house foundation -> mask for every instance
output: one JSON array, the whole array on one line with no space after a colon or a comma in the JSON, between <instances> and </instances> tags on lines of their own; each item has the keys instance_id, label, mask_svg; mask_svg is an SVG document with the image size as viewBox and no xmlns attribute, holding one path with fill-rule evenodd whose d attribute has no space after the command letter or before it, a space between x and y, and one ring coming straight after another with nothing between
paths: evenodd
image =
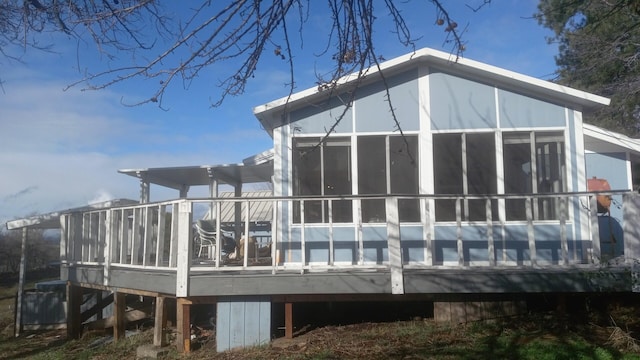
<instances>
[{"instance_id":1,"label":"house foundation","mask_svg":"<svg viewBox=\"0 0 640 360\"><path fill-rule=\"evenodd\" d=\"M438 323L449 323L453 324L470 322L482 320L498 318L517 315L525 313L527 309L526 301L522 300L517 300L513 301L464 301L442 302L434 302L434 320Z\"/></svg>"}]
</instances>

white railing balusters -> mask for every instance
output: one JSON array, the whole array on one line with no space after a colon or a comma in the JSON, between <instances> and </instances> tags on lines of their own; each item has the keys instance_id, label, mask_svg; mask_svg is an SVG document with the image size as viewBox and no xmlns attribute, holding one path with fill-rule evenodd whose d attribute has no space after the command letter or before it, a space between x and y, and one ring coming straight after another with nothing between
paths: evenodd
<instances>
[{"instance_id":1,"label":"white railing balusters","mask_svg":"<svg viewBox=\"0 0 640 360\"><path fill-rule=\"evenodd\" d=\"M170 256L169 267L173 268L177 267L178 240L179 234L179 212L178 207L179 209L178 203L172 203L172 222L171 226L170 249Z\"/></svg>"},{"instance_id":2,"label":"white railing balusters","mask_svg":"<svg viewBox=\"0 0 640 360\"><path fill-rule=\"evenodd\" d=\"M488 257L490 266L496 266L495 248L493 230L493 221L492 206L492 202L490 198L487 198L485 202L486 219L487 231L487 235Z\"/></svg>"},{"instance_id":3,"label":"white railing balusters","mask_svg":"<svg viewBox=\"0 0 640 360\"><path fill-rule=\"evenodd\" d=\"M158 219L157 228L156 245L156 249L155 266L158 267L162 265L164 261L165 241L166 212L167 205L160 205L158 209Z\"/></svg>"},{"instance_id":4,"label":"white railing balusters","mask_svg":"<svg viewBox=\"0 0 640 360\"><path fill-rule=\"evenodd\" d=\"M60 258L67 263L103 265L104 284L108 284L115 268L158 269L177 272L176 292L188 294L188 276L193 272L216 271L269 271L274 274L289 269L308 271L355 268L384 269L395 272L393 283L396 291L402 291L398 282L404 268L422 268L438 266L494 266L503 265L546 266L567 266L588 262L597 263L601 255L595 197L585 193L537 194L495 196L419 196L421 215L415 222L401 222L402 202L412 196L337 196L320 199L316 197L225 198L186 199L66 214L61 217L62 236ZM222 258L222 231L220 220L216 226L218 238L212 261L193 262L192 234L194 205L214 204L215 219L222 219L225 209L239 204L243 208L236 223L241 223L246 245L240 254L242 262L226 262ZM267 254L253 256L249 237L261 238L260 228L253 226L266 201L272 204L270 265L264 263ZM577 213L580 198L590 197L590 210L582 209L590 212L591 231L584 239L573 236L572 227L580 226L569 218L568 208L572 205ZM387 223L362 223L362 200L385 200ZM496 212L493 206L507 199L524 199L521 220L494 219ZM452 200L455 204L455 220L434 222L435 200ZM374 245L378 258L365 257L365 243L369 252L370 234L379 234L385 224L388 237L386 245ZM334 210L344 201L353 201L352 219L347 223L335 217ZM324 203L324 222L307 222L307 214L319 200ZM465 201L474 204L484 202L484 215L480 219L475 206L464 207ZM339 242L346 230L351 230L349 251ZM536 219L535 207L545 203L554 206L540 212L541 219ZM316 249L316 245L323 250L321 260L309 254L306 249ZM281 213L285 208L296 209L298 214ZM347 250L352 258L347 264L338 260L344 260ZM518 251L518 255L507 261L506 254ZM437 238L435 229L441 234L449 234L448 238ZM322 239L309 238L317 233L323 235ZM406 227L407 232L403 243L401 232ZM588 253L583 249L590 248L594 251Z\"/></svg>"},{"instance_id":5,"label":"white railing balusters","mask_svg":"<svg viewBox=\"0 0 640 360\"><path fill-rule=\"evenodd\" d=\"M566 212L567 208L565 204L566 204L566 198L562 195L557 202L558 206L559 215L560 231L561 254L563 265L568 265L569 263L568 247L566 225ZM574 262L577 261L576 245L574 241L574 247L573 251L574 255Z\"/></svg>"},{"instance_id":6,"label":"white railing balusters","mask_svg":"<svg viewBox=\"0 0 640 360\"><path fill-rule=\"evenodd\" d=\"M358 206L357 213L356 225L357 229L357 233L358 255L358 265L364 265L364 250L363 229L362 206L362 200L357 201Z\"/></svg>"},{"instance_id":7,"label":"white railing balusters","mask_svg":"<svg viewBox=\"0 0 640 360\"><path fill-rule=\"evenodd\" d=\"M104 220L104 238L105 240L103 250L103 257L104 261L103 270L103 285L108 286L110 278L111 252L112 247L114 247L113 240L113 236L115 212L114 210L106 210L101 212L101 214Z\"/></svg>"},{"instance_id":8,"label":"white railing balusters","mask_svg":"<svg viewBox=\"0 0 640 360\"><path fill-rule=\"evenodd\" d=\"M244 221L244 244L243 265L246 269L248 265L248 261L249 247L253 245L251 245L249 240L250 236L249 230L250 220L250 206L249 201L244 201L245 206ZM254 257L257 257L257 248L254 248Z\"/></svg>"},{"instance_id":9,"label":"white railing balusters","mask_svg":"<svg viewBox=\"0 0 640 360\"><path fill-rule=\"evenodd\" d=\"M301 253L301 267L300 271L303 272L306 265L306 254L305 231L305 206L304 208L305 201L301 199L300 204L300 212L301 214L300 223Z\"/></svg>"},{"instance_id":10,"label":"white railing balusters","mask_svg":"<svg viewBox=\"0 0 640 360\"><path fill-rule=\"evenodd\" d=\"M464 248L462 236L462 223L461 202L461 198L455 198L455 205L456 227L456 243L458 262L458 266L464 266Z\"/></svg>"},{"instance_id":11,"label":"white railing balusters","mask_svg":"<svg viewBox=\"0 0 640 360\"><path fill-rule=\"evenodd\" d=\"M597 196L590 196L589 201L590 224L591 226L592 250L592 260L594 264L599 264L601 260L601 250L599 238L599 229L598 210Z\"/></svg>"},{"instance_id":12,"label":"white railing balusters","mask_svg":"<svg viewBox=\"0 0 640 360\"><path fill-rule=\"evenodd\" d=\"M333 222L333 200L329 199L328 202L328 206L329 230L328 228L329 236L329 248L328 265L333 267L334 263L334 245Z\"/></svg>"},{"instance_id":13,"label":"white railing balusters","mask_svg":"<svg viewBox=\"0 0 640 360\"><path fill-rule=\"evenodd\" d=\"M527 225L528 241L530 256L530 261L532 266L536 266L536 252L537 252L536 248L534 228L533 222L533 218L534 214L532 208L532 201L533 201L531 197L527 197L525 201L526 211L526 215Z\"/></svg>"}]
</instances>

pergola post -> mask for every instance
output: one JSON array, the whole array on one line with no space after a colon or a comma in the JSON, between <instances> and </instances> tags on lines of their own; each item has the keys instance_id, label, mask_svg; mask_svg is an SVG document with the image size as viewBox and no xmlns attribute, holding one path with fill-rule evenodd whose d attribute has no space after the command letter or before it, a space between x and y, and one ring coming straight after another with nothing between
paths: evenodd
<instances>
[{"instance_id":1,"label":"pergola post","mask_svg":"<svg viewBox=\"0 0 640 360\"><path fill-rule=\"evenodd\" d=\"M240 239L242 232L242 226L241 222L242 218L242 201L235 201L234 204L235 208L234 217L234 230L236 239ZM235 184L234 188L235 192L234 197L238 198L242 197L242 183L240 182ZM248 240L248 234L244 234L246 235Z\"/></svg>"},{"instance_id":2,"label":"pergola post","mask_svg":"<svg viewBox=\"0 0 640 360\"><path fill-rule=\"evenodd\" d=\"M215 178L215 176L214 172L212 168L207 168L207 172L209 179L209 194L210 198L217 198L219 195L219 186L217 178ZM215 211L215 205L213 201L209 203L209 219L212 219Z\"/></svg>"},{"instance_id":3,"label":"pergola post","mask_svg":"<svg viewBox=\"0 0 640 360\"><path fill-rule=\"evenodd\" d=\"M179 192L179 198L183 199L187 198L189 189L190 189L190 186L184 184L180 187Z\"/></svg>"},{"instance_id":4,"label":"pergola post","mask_svg":"<svg viewBox=\"0 0 640 360\"><path fill-rule=\"evenodd\" d=\"M28 234L28 230L27 226L22 228L21 254L19 270L19 277L17 298L15 330L15 336L17 337L21 334L22 316L22 309L24 286L26 275L26 245Z\"/></svg>"},{"instance_id":5,"label":"pergola post","mask_svg":"<svg viewBox=\"0 0 640 360\"><path fill-rule=\"evenodd\" d=\"M136 174L140 180L140 203L149 203L150 201L150 183L146 177L146 173L139 171Z\"/></svg>"}]
</instances>

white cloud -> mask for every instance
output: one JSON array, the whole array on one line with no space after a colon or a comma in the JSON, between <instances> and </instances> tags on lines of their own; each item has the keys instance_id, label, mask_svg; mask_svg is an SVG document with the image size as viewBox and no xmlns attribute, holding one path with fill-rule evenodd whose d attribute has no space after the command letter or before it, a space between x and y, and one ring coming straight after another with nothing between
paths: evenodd
<instances>
[{"instance_id":1,"label":"white cloud","mask_svg":"<svg viewBox=\"0 0 640 360\"><path fill-rule=\"evenodd\" d=\"M228 163L240 161L251 154L251 148L258 148L257 152L267 149L263 144L270 145L267 133L242 129L240 123L235 131L220 130L211 124L211 120L185 119L173 120L177 115L167 114L156 108L126 108L119 103L120 95L108 90L92 92L81 92L77 90L63 91L64 80L53 81L37 77L24 70L21 82L7 81L5 94L0 93L0 191L0 224L15 218L80 206L106 198L122 198L139 199L139 185L136 179L117 173L117 169ZM177 197L177 192L152 186L151 193L152 201ZM245 139L247 146L234 146L234 139Z\"/></svg>"}]
</instances>

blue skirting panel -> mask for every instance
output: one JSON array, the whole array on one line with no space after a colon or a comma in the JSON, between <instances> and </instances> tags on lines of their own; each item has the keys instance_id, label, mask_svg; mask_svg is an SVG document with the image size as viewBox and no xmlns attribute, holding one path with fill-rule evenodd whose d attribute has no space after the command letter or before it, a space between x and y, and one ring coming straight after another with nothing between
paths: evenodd
<instances>
[{"instance_id":1,"label":"blue skirting panel","mask_svg":"<svg viewBox=\"0 0 640 360\"><path fill-rule=\"evenodd\" d=\"M217 303L216 340L218 352L229 350L234 348L256 346L270 342L271 332L271 302L269 296L229 296L227 297L219 297Z\"/></svg>"}]
</instances>

